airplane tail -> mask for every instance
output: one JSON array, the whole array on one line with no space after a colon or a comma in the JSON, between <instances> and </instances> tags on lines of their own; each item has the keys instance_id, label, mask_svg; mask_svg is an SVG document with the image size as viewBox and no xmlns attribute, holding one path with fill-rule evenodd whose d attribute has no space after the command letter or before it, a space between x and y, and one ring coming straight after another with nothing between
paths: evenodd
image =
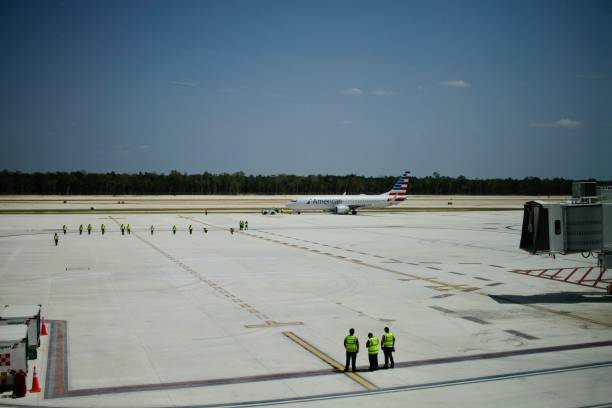
<instances>
[{"instance_id":1,"label":"airplane tail","mask_svg":"<svg viewBox=\"0 0 612 408\"><path fill-rule=\"evenodd\" d=\"M387 197L387 201L391 202L392 201L400 202L405 200L410 176L410 171L406 171L398 180L390 191L386 193Z\"/></svg>"}]
</instances>

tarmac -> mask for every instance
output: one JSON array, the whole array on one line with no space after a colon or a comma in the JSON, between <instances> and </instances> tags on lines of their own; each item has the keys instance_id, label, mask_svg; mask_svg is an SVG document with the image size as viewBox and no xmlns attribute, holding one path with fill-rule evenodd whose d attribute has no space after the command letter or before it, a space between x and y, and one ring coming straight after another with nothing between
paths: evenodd
<instances>
[{"instance_id":1,"label":"tarmac","mask_svg":"<svg viewBox=\"0 0 612 408\"><path fill-rule=\"evenodd\" d=\"M589 407L612 406L612 303L604 288L612 281L612 272L598 270L595 259L574 255L552 257L532 255L518 249L523 211L442 211L389 213L270 215L236 213L144 214L17 214L0 216L0 304L41 304L51 335L44 337L36 364L43 391L20 399L0 398L0 406L107 407L262 406L277 405L332 407L349 403L352 407L391 406L455 407L460 406ZM368 372L366 342L368 331L380 337L387 325L397 338L394 368ZM343 338L353 326L361 344L357 373L344 373ZM242 219L249 220L249 231L228 232ZM77 233L78 224L95 226L92 235ZM133 233L122 236L118 225L130 223ZM61 235L56 248L52 238L55 231ZM102 222L107 226L106 235L99 233ZM68 235L61 234L62 224L68 225ZM186 229L190 223L195 229L191 236Z\"/></svg>"},{"instance_id":2,"label":"tarmac","mask_svg":"<svg viewBox=\"0 0 612 408\"><path fill-rule=\"evenodd\" d=\"M157 196L153 195L131 196L41 196L33 195L13 196L0 196L0 214L20 213L99 212L140 212L144 213L157 212L201 212L205 209L215 212L258 211L265 208L277 207L282 208L291 199L304 196L290 195L199 195ZM408 211L418 209L491 209L521 209L527 200L551 200L557 202L569 198L564 196L476 196L454 195L409 195L407 200L387 210Z\"/></svg>"}]
</instances>

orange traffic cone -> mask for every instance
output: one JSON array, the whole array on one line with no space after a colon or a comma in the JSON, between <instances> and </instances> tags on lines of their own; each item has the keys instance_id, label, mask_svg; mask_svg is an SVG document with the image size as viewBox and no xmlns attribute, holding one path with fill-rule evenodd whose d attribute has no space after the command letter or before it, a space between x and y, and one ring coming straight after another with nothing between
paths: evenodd
<instances>
[{"instance_id":1,"label":"orange traffic cone","mask_svg":"<svg viewBox=\"0 0 612 408\"><path fill-rule=\"evenodd\" d=\"M34 366L33 379L32 383L32 387L30 390L31 393L38 393L42 391L40 386L36 370L36 366Z\"/></svg>"},{"instance_id":2,"label":"orange traffic cone","mask_svg":"<svg viewBox=\"0 0 612 408\"><path fill-rule=\"evenodd\" d=\"M41 331L40 335L43 336L47 336L48 334L48 332L45 323L44 318L42 318L42 324Z\"/></svg>"}]
</instances>

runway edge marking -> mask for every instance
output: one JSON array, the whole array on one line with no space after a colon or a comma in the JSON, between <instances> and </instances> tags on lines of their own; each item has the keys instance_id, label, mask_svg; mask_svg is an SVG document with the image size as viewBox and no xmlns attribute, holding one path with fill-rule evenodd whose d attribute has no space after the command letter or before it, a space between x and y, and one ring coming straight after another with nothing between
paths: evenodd
<instances>
[{"instance_id":1,"label":"runway edge marking","mask_svg":"<svg viewBox=\"0 0 612 408\"><path fill-rule=\"evenodd\" d=\"M48 358L45 399L88 396L136 392L141 392L234 384L270 381L294 378L300 378L335 375L335 373L326 369L297 372L274 373L265 375L260 375L185 381L168 383L161 383L139 384L96 388L76 389L70 390L68 380L67 322L63 320L51 320L50 345L48 352ZM528 355L586 349L612 346L612 340L595 342L560 345L467 355L453 356L422 360L396 362L396 368L415 367L464 362L466 361L485 360ZM364 393L371 391L385 390L383 388L376 388L372 390L357 391ZM313 349L319 350L315 346L309 345Z\"/></svg>"}]
</instances>

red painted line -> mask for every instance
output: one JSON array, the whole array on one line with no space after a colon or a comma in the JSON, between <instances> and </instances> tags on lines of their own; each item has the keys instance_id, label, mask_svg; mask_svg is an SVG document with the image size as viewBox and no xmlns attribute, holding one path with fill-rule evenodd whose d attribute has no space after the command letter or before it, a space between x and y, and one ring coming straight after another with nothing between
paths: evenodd
<instances>
[{"instance_id":1,"label":"red painted line","mask_svg":"<svg viewBox=\"0 0 612 408\"><path fill-rule=\"evenodd\" d=\"M574 268L574 269L564 280L564 281L568 281L568 280L578 269L579 268Z\"/></svg>"},{"instance_id":2,"label":"red painted line","mask_svg":"<svg viewBox=\"0 0 612 408\"><path fill-rule=\"evenodd\" d=\"M590 275L590 273L593 269L593 267L590 267L587 271L578 282L580 285L589 273Z\"/></svg>"},{"instance_id":3,"label":"red painted line","mask_svg":"<svg viewBox=\"0 0 612 408\"><path fill-rule=\"evenodd\" d=\"M603 279L605 272L599 274L599 277L592 283L593 279L586 279L588 275L595 267L576 267L574 268L562 268L556 269L556 272L552 275L544 275L544 272L554 270L550 269L511 270L507 271L514 273L521 274L542 279L550 279L559 282L563 282L571 284L597 288L606 290L608 283L612 283L612 279ZM580 269L584 269L588 268L588 271L581 277L579 281L570 281L569 279ZM563 271L569 270L569 269L573 269L565 278L557 276ZM537 273L530 273L535 272Z\"/></svg>"},{"instance_id":4,"label":"red painted line","mask_svg":"<svg viewBox=\"0 0 612 408\"><path fill-rule=\"evenodd\" d=\"M549 278L553 279L562 271L567 268L559 268L557 272Z\"/></svg>"},{"instance_id":5,"label":"red painted line","mask_svg":"<svg viewBox=\"0 0 612 408\"><path fill-rule=\"evenodd\" d=\"M541 276L545 274L549 269L543 269L542 272L537 276Z\"/></svg>"},{"instance_id":6,"label":"red painted line","mask_svg":"<svg viewBox=\"0 0 612 408\"><path fill-rule=\"evenodd\" d=\"M592 286L594 287L598 286L597 285L600 281L604 274L607 270L607 268L601 268L601 271L599 275L595 281Z\"/></svg>"},{"instance_id":7,"label":"red painted line","mask_svg":"<svg viewBox=\"0 0 612 408\"><path fill-rule=\"evenodd\" d=\"M66 358L63 348L66 340L65 337L65 322L60 322L59 321L60 325L56 339L55 345L56 349L54 351L54 359L53 363L55 368L55 381L53 391L54 394L63 394L66 390L66 385L65 381L67 373L65 372L66 364L65 358Z\"/></svg>"}]
</instances>

